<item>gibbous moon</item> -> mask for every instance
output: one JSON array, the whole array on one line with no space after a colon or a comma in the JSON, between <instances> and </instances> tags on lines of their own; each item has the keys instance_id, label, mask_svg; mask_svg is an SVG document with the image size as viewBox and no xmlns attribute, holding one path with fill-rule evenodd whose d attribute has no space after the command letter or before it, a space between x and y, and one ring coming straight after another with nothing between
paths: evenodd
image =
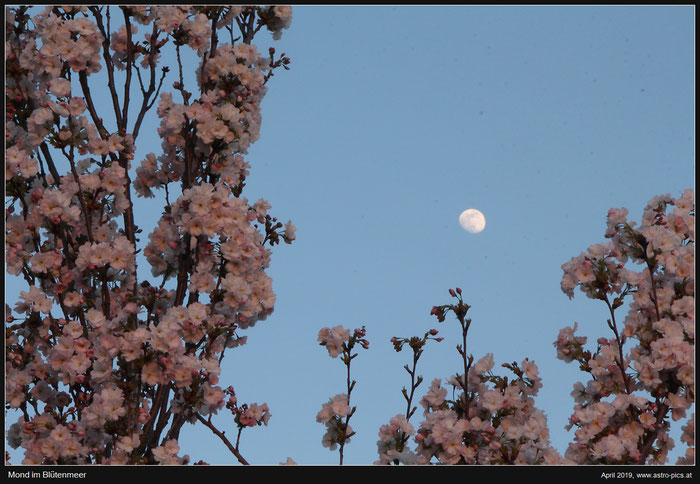
<instances>
[{"instance_id":1,"label":"gibbous moon","mask_svg":"<svg viewBox=\"0 0 700 484\"><path fill-rule=\"evenodd\" d=\"M459 217L459 222L462 227L467 231L473 233L478 233L482 231L485 227L486 223L484 215L478 210L474 209L466 209Z\"/></svg>"}]
</instances>

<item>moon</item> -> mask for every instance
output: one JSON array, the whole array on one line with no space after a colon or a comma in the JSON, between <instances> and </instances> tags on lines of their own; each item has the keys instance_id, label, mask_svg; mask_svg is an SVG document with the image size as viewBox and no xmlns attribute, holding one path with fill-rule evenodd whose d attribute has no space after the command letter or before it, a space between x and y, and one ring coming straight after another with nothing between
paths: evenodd
<instances>
[{"instance_id":1,"label":"moon","mask_svg":"<svg viewBox=\"0 0 700 484\"><path fill-rule=\"evenodd\" d=\"M482 231L485 227L486 223L484 215L478 210L474 209L466 209L459 217L459 222L463 229L471 233L478 233Z\"/></svg>"}]
</instances>

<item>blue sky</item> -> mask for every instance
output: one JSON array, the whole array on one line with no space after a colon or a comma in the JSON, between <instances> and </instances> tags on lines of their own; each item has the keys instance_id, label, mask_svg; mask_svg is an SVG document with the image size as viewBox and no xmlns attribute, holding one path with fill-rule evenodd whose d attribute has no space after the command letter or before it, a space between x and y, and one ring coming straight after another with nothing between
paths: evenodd
<instances>
[{"instance_id":1,"label":"blue sky","mask_svg":"<svg viewBox=\"0 0 700 484\"><path fill-rule=\"evenodd\" d=\"M261 137L246 157L253 168L244 193L252 202L262 196L272 204L271 214L298 226L295 244L275 247L270 271L278 298L274 314L248 331L248 344L226 354L220 383L235 386L239 402L268 402L272 415L268 426L243 432L241 452L251 464L276 464L290 457L300 464L336 464L339 456L320 445L326 427L314 421L317 412L331 396L345 391L345 367L316 343L317 332L324 326L366 327L370 347L353 360L352 376L357 382L350 402L358 408L350 423L357 433L345 449L345 464L370 464L376 460L377 429L406 408L400 389L410 383L402 365L409 363L409 352L395 353L389 338L414 336L436 327L447 340L427 347L417 371L425 378L420 396L434 378L446 378L459 371L459 325L453 318L439 324L429 313L432 306L452 302L447 289L461 286L472 317L468 349L477 359L490 352L497 363L534 359L544 380L536 405L547 413L553 446L563 453L573 434L563 430L573 409L571 387L586 376L558 359L552 344L560 329L577 321L584 336L608 336L606 308L578 293L572 302L560 291L561 265L594 243L603 242L607 209L626 206L637 221L647 200L661 192L677 196L694 185L694 7L535 7L295 6L292 27L273 45L292 59L291 69L273 76L264 102ZM214 464L235 464L235 459L208 429L185 426L180 440L182 452ZM464 231L456 219L466 208L477 208L486 215L486 230L475 235ZM148 234L163 207L156 201L139 199L138 223ZM144 125L136 161L160 149L160 139L147 139ZM231 435L235 430L223 413L216 420ZM260 45L273 44L264 34ZM420 409L411 422L419 424Z\"/></svg>"}]
</instances>

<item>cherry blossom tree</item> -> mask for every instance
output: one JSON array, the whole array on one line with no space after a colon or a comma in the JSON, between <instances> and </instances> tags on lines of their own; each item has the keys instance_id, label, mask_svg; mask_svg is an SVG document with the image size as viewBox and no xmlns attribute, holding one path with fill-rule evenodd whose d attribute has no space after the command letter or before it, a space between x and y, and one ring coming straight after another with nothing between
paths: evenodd
<instances>
[{"instance_id":1,"label":"cherry blossom tree","mask_svg":"<svg viewBox=\"0 0 700 484\"><path fill-rule=\"evenodd\" d=\"M403 387L402 393L407 403L406 414L398 414L380 428L378 445L379 459L376 464L476 464L487 465L510 464L561 464L563 460L549 442L549 430L544 412L535 407L534 397L542 386L536 364L527 358L519 364L515 362L501 364L513 373L513 377L501 376L493 372L494 362L492 353L487 354L475 362L473 356L467 352L468 332L472 322L467 316L470 306L463 301L461 288L448 290L457 303L433 307L430 313L443 323L448 313L453 313L461 328L460 343L456 348L462 363L460 370L444 381L436 377L420 402L424 419L416 429L409 421L418 407L412 406L416 390L423 380L417 373L417 364L429 340L442 341L436 329L431 329L422 336L391 338L395 350L399 353L407 345L413 351L412 366L404 366L411 378L410 391ZM416 446L411 450L409 443L412 436Z\"/></svg>"},{"instance_id":2,"label":"cherry blossom tree","mask_svg":"<svg viewBox=\"0 0 700 484\"><path fill-rule=\"evenodd\" d=\"M665 463L674 442L669 436L670 422L682 419L694 402L694 326L695 206L694 191L687 189L677 200L667 194L652 198L644 209L640 226L627 220L628 209L612 209L608 212L605 236L610 242L594 245L562 266L564 273L561 285L563 292L572 298L577 287L589 298L602 301L611 315L607 322L608 335L598 338L595 350L585 349L586 337L576 336L577 323L561 330L555 344L558 358L570 363L576 362L589 377L587 383L577 382L572 393L576 403L568 428L576 428L574 441L566 451L566 457L575 463L626 464ZM680 464L694 464L694 414L683 428L681 440L689 446ZM616 311L624 305L626 298L632 298L627 315L622 322Z\"/></svg>"},{"instance_id":3,"label":"cherry blossom tree","mask_svg":"<svg viewBox=\"0 0 700 484\"><path fill-rule=\"evenodd\" d=\"M260 136L261 104L272 76L291 62L271 48L263 56L252 41L263 28L277 40L292 22L289 6L50 6L37 11L21 6L6 10L6 271L27 284L13 307L6 306L6 404L18 417L6 433L9 445L24 451L23 464L185 464L191 459L180 455L179 434L186 422L208 428L242 465L248 463L241 449L242 430L268 424L271 409L264 403L240 401L234 386L222 384L221 363L226 351L247 343L247 331L274 312L275 294L267 272L274 245L295 240L295 225L278 221L266 200L251 201L242 195L251 169L247 150ZM454 303L433 307L431 313L441 324L451 312L458 323L460 368L447 379L435 379L420 399L418 364L429 341L444 341L433 328L421 336L392 338L395 351L411 348L410 387L401 389L407 407L379 429L378 464L630 464L665 463L673 443L668 430L694 406L694 192L688 189L677 200L668 195L654 197L644 209L640 226L627 220L627 209L609 210L605 243L597 244L563 265L562 291L571 298L577 289L606 305L610 316L595 349L586 349L587 338L576 334L578 323L561 330L555 343L557 358L578 365L588 380L574 384L575 407L569 423L575 437L563 456L551 446L545 413L534 404L543 382L532 359L501 364L510 374L497 374L491 352L476 360L467 350L470 309L459 288L449 291ZM321 445L339 451L339 464L354 432L349 422L357 407L351 406L353 350L369 347L364 327L351 331L339 326L320 330L317 341L346 366L346 389L322 404L316 420L327 428ZM161 150L133 163L149 112L157 115ZM146 239L136 223L137 203L151 203L157 195L164 198L163 212ZM694 464L694 413L682 428L682 440L689 448L679 464ZM230 411L231 434L215 426L211 416ZM195 56L194 85L184 74L186 53ZM147 263L151 278L136 270L139 259ZM160 65L166 51L177 60L172 66ZM95 85L97 72L106 77L106 85ZM416 423L418 404L423 408L422 421ZM622 321L618 311L629 309Z\"/></svg>"},{"instance_id":4,"label":"cherry blossom tree","mask_svg":"<svg viewBox=\"0 0 700 484\"><path fill-rule=\"evenodd\" d=\"M232 387L220 387L220 365L226 350L246 343L244 332L273 312L275 297L267 271L273 245L294 240L294 225L281 223L269 214L270 204L263 199L251 203L242 194L250 167L245 158L249 146L258 139L261 121L260 106L274 71L288 68L289 57L259 53L252 39L264 28L277 40L292 21L291 7L183 6L49 6L32 16L26 5L6 10L6 267L9 274L23 278L27 285L15 307L6 307L6 400L21 416L7 431L10 446L24 449L24 464L167 464L188 462L179 453L178 436L184 423L201 423L219 437L241 463L247 463L236 442L232 442L210 421L213 414L228 409L237 430L268 424L268 405L239 402ZM154 198L154 191L165 192L166 204L154 230L143 240L134 216L138 199ZM145 116L155 107L163 152L150 154L132 167ZM185 85L182 59L187 48L197 55L196 86ZM150 265L152 280L136 270L139 252ZM167 48L174 52L177 66L158 66ZM106 75L106 86L90 82L100 70ZM98 112L98 99L107 99L109 113Z\"/></svg>"}]
</instances>

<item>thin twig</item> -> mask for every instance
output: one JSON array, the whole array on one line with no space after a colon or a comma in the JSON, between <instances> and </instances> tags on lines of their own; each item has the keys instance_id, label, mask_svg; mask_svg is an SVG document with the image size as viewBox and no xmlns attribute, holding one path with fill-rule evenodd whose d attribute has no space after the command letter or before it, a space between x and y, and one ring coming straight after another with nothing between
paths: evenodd
<instances>
[{"instance_id":1,"label":"thin twig","mask_svg":"<svg viewBox=\"0 0 700 484\"><path fill-rule=\"evenodd\" d=\"M212 431L215 435L219 437L222 441L238 460L241 464L246 465L250 465L240 453L236 447L225 437L224 432L219 431L211 422L211 417L209 420L205 420L199 413L196 413L196 418Z\"/></svg>"}]
</instances>

